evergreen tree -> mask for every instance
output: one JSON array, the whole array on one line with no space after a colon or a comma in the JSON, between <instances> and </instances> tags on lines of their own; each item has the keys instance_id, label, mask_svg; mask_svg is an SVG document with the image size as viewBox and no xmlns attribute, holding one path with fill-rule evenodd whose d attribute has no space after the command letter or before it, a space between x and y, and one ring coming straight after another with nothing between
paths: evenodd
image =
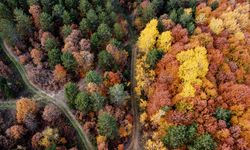
<instances>
[{"instance_id":1,"label":"evergreen tree","mask_svg":"<svg viewBox=\"0 0 250 150\"><path fill-rule=\"evenodd\" d=\"M81 26L79 27L81 31L82 32L84 37L87 37L88 33L92 30L90 30L90 25L87 19L85 18L83 18L80 23L79 25Z\"/></svg>"},{"instance_id":2,"label":"evergreen tree","mask_svg":"<svg viewBox=\"0 0 250 150\"><path fill-rule=\"evenodd\" d=\"M102 40L101 44L104 45L106 45L109 40L110 40L112 35L111 32L111 31L107 24L101 23L103 24L100 24L97 30L98 38Z\"/></svg>"},{"instance_id":3,"label":"evergreen tree","mask_svg":"<svg viewBox=\"0 0 250 150\"><path fill-rule=\"evenodd\" d=\"M215 150L216 148L216 142L215 142L210 134L204 134L202 135L195 140L193 144L189 147L187 148L190 150Z\"/></svg>"},{"instance_id":4,"label":"evergreen tree","mask_svg":"<svg viewBox=\"0 0 250 150\"><path fill-rule=\"evenodd\" d=\"M105 50L104 50L100 52L99 51L98 58L98 65L101 69L106 70L108 71L113 69L116 64L115 65L115 61L112 55Z\"/></svg>"},{"instance_id":5,"label":"evergreen tree","mask_svg":"<svg viewBox=\"0 0 250 150\"><path fill-rule=\"evenodd\" d=\"M87 12L86 16L90 26L88 27L92 27L91 28L93 32L98 26L98 17L96 13L93 9L91 9Z\"/></svg>"},{"instance_id":6,"label":"evergreen tree","mask_svg":"<svg viewBox=\"0 0 250 150\"><path fill-rule=\"evenodd\" d=\"M28 38L32 33L32 23L30 17L23 12L23 10L19 9L15 9L14 12L16 24L16 28L18 33L23 37Z\"/></svg>"},{"instance_id":7,"label":"evergreen tree","mask_svg":"<svg viewBox=\"0 0 250 150\"><path fill-rule=\"evenodd\" d=\"M91 93L90 99L92 104L92 106L94 111L98 111L104 107L106 98L99 93L98 92L95 92Z\"/></svg>"},{"instance_id":8,"label":"evergreen tree","mask_svg":"<svg viewBox=\"0 0 250 150\"><path fill-rule=\"evenodd\" d=\"M99 49L100 44L100 40L98 36L97 32L93 33L91 36L91 41L90 39L91 43L91 47L93 50L97 50L98 47Z\"/></svg>"},{"instance_id":9,"label":"evergreen tree","mask_svg":"<svg viewBox=\"0 0 250 150\"><path fill-rule=\"evenodd\" d=\"M54 68L55 66L56 65L61 63L61 58L60 60L61 55L61 51L58 49L52 49L48 51L48 59L50 67Z\"/></svg>"},{"instance_id":10,"label":"evergreen tree","mask_svg":"<svg viewBox=\"0 0 250 150\"><path fill-rule=\"evenodd\" d=\"M42 10L46 12L46 13L50 13L51 12L53 7L58 1L56 0L40 0L42 6Z\"/></svg>"},{"instance_id":11,"label":"evergreen tree","mask_svg":"<svg viewBox=\"0 0 250 150\"><path fill-rule=\"evenodd\" d=\"M72 30L70 25L64 25L62 28L61 35L62 33L63 38L65 38L69 35L71 35L69 34L73 31Z\"/></svg>"},{"instance_id":12,"label":"evergreen tree","mask_svg":"<svg viewBox=\"0 0 250 150\"><path fill-rule=\"evenodd\" d=\"M72 23L72 19L69 13L67 13L69 12L65 10L63 13L62 17L63 19L63 23L66 25L68 25Z\"/></svg>"},{"instance_id":13,"label":"evergreen tree","mask_svg":"<svg viewBox=\"0 0 250 150\"><path fill-rule=\"evenodd\" d=\"M3 4L5 3L0 2L0 19L6 19L11 20L12 18L12 12Z\"/></svg>"},{"instance_id":14,"label":"evergreen tree","mask_svg":"<svg viewBox=\"0 0 250 150\"><path fill-rule=\"evenodd\" d=\"M67 103L72 107L74 107L75 103L75 99L79 91L77 85L75 83L69 82L64 86L64 95L67 100Z\"/></svg>"},{"instance_id":15,"label":"evergreen tree","mask_svg":"<svg viewBox=\"0 0 250 150\"><path fill-rule=\"evenodd\" d=\"M89 1L87 0L80 0L79 3L79 4L78 8L80 12L82 17L85 17L87 13L92 7Z\"/></svg>"},{"instance_id":16,"label":"evergreen tree","mask_svg":"<svg viewBox=\"0 0 250 150\"><path fill-rule=\"evenodd\" d=\"M150 50L147 55L146 59L146 63L149 64L150 68L154 69L158 61L162 58L163 54L163 52L159 50L155 49L151 50Z\"/></svg>"},{"instance_id":17,"label":"evergreen tree","mask_svg":"<svg viewBox=\"0 0 250 150\"><path fill-rule=\"evenodd\" d=\"M13 92L10 86L9 85L9 84L6 78L5 78L1 76L0 77L0 91L3 95L5 99L6 98L7 99L12 97L13 96Z\"/></svg>"},{"instance_id":18,"label":"evergreen tree","mask_svg":"<svg viewBox=\"0 0 250 150\"><path fill-rule=\"evenodd\" d=\"M124 89L124 85L122 84L115 84L115 85L109 88L110 99L111 103L118 105L124 104L122 103L124 102L127 97L128 99L128 94Z\"/></svg>"},{"instance_id":19,"label":"evergreen tree","mask_svg":"<svg viewBox=\"0 0 250 150\"><path fill-rule=\"evenodd\" d=\"M115 23L113 28L114 30L115 37L119 40L122 40L124 38L125 34L120 24L119 23Z\"/></svg>"},{"instance_id":20,"label":"evergreen tree","mask_svg":"<svg viewBox=\"0 0 250 150\"><path fill-rule=\"evenodd\" d=\"M54 49L56 49L58 46L57 41L53 38L47 38L45 42L45 50L48 51Z\"/></svg>"},{"instance_id":21,"label":"evergreen tree","mask_svg":"<svg viewBox=\"0 0 250 150\"><path fill-rule=\"evenodd\" d=\"M85 79L87 83L93 82L94 83L98 84L102 82L102 76L98 73L96 71L92 71L92 70L88 72L87 71Z\"/></svg>"},{"instance_id":22,"label":"evergreen tree","mask_svg":"<svg viewBox=\"0 0 250 150\"><path fill-rule=\"evenodd\" d=\"M61 18L62 15L63 17L63 13L65 9L63 5L61 4L56 4L55 6L54 4L52 15L53 13L53 17Z\"/></svg>"},{"instance_id":23,"label":"evergreen tree","mask_svg":"<svg viewBox=\"0 0 250 150\"><path fill-rule=\"evenodd\" d=\"M72 54L73 53L67 52L66 52L62 54L61 59L64 67L69 71L75 71L76 67L77 67L77 63L75 59Z\"/></svg>"},{"instance_id":24,"label":"evergreen tree","mask_svg":"<svg viewBox=\"0 0 250 150\"><path fill-rule=\"evenodd\" d=\"M42 13L41 13L40 17L40 21L41 27L43 31L48 31L52 32L53 30L53 26L54 26L52 18L48 13L44 12Z\"/></svg>"},{"instance_id":25,"label":"evergreen tree","mask_svg":"<svg viewBox=\"0 0 250 150\"><path fill-rule=\"evenodd\" d=\"M79 92L76 97L75 102L75 108L79 110L85 112L83 113L88 113L89 110L90 112L91 108L90 103L90 99L88 94L84 92Z\"/></svg>"},{"instance_id":26,"label":"evergreen tree","mask_svg":"<svg viewBox=\"0 0 250 150\"><path fill-rule=\"evenodd\" d=\"M98 131L99 134L105 136L109 139L113 140L118 134L118 130L117 123L115 118L109 114L105 112L101 114L98 117L98 121L97 125Z\"/></svg>"},{"instance_id":27,"label":"evergreen tree","mask_svg":"<svg viewBox=\"0 0 250 150\"><path fill-rule=\"evenodd\" d=\"M0 19L0 31L1 37L3 37L6 41L9 44L13 46L14 45L18 47L21 45L22 45L20 36L18 35L20 34L17 34L16 28L13 22L9 20L5 19Z\"/></svg>"}]
</instances>

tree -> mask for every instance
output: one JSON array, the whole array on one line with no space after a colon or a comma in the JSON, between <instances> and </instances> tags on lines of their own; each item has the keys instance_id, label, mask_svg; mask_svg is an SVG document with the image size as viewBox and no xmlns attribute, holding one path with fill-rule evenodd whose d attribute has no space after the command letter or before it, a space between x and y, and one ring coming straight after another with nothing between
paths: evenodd
<instances>
[{"instance_id":1,"label":"tree","mask_svg":"<svg viewBox=\"0 0 250 150\"><path fill-rule=\"evenodd\" d=\"M124 85L122 84L115 84L115 85L109 88L110 99L111 103L118 105L119 105L123 104L126 98L128 98L128 94L127 91L124 90Z\"/></svg>"},{"instance_id":2,"label":"tree","mask_svg":"<svg viewBox=\"0 0 250 150\"><path fill-rule=\"evenodd\" d=\"M42 4L43 11L47 12L45 13L50 13L53 7L57 2L57 0L52 0L54 1L48 0L40 0L41 6Z\"/></svg>"},{"instance_id":3,"label":"tree","mask_svg":"<svg viewBox=\"0 0 250 150\"><path fill-rule=\"evenodd\" d=\"M87 0L80 0L79 3L79 4L78 8L80 12L82 17L86 16L87 13L91 8L92 7L89 1Z\"/></svg>"},{"instance_id":4,"label":"tree","mask_svg":"<svg viewBox=\"0 0 250 150\"><path fill-rule=\"evenodd\" d=\"M111 35L111 31L107 24L103 23L101 24L100 24L97 30L98 38L103 40L102 41L102 42L100 43L105 44L111 39L112 33Z\"/></svg>"},{"instance_id":5,"label":"tree","mask_svg":"<svg viewBox=\"0 0 250 150\"><path fill-rule=\"evenodd\" d=\"M0 32L1 37L5 37L4 38L8 44L17 46L21 46L22 45L20 36L19 35L17 32L16 28L13 22L9 20L5 19L0 19L0 25L1 23L0 30L1 34Z\"/></svg>"},{"instance_id":6,"label":"tree","mask_svg":"<svg viewBox=\"0 0 250 150\"><path fill-rule=\"evenodd\" d=\"M1 76L0 77L0 90L2 95L3 93L4 98L7 99L12 97L13 96L13 92L6 78L5 78Z\"/></svg>"},{"instance_id":7,"label":"tree","mask_svg":"<svg viewBox=\"0 0 250 150\"><path fill-rule=\"evenodd\" d=\"M144 9L143 10L142 19L145 24L149 22L149 21L155 17L156 17L156 12L152 4L150 2L149 5Z\"/></svg>"},{"instance_id":8,"label":"tree","mask_svg":"<svg viewBox=\"0 0 250 150\"><path fill-rule=\"evenodd\" d=\"M68 25L72 23L72 18L69 12L65 10L64 11L62 16L63 20L63 23L66 25Z\"/></svg>"},{"instance_id":9,"label":"tree","mask_svg":"<svg viewBox=\"0 0 250 150\"><path fill-rule=\"evenodd\" d=\"M69 82L64 86L64 96L66 97L67 101L68 104L72 107L74 106L75 102L74 102L77 95L79 91L77 85L75 83Z\"/></svg>"},{"instance_id":10,"label":"tree","mask_svg":"<svg viewBox=\"0 0 250 150\"><path fill-rule=\"evenodd\" d=\"M204 134L202 135L195 140L193 144L188 148L191 150L212 150L216 149L216 142L215 142L210 134Z\"/></svg>"},{"instance_id":11,"label":"tree","mask_svg":"<svg viewBox=\"0 0 250 150\"><path fill-rule=\"evenodd\" d=\"M53 104L49 104L45 106L42 116L43 120L47 121L51 123L55 123L60 117L62 113L61 112L58 108L58 107Z\"/></svg>"},{"instance_id":12,"label":"tree","mask_svg":"<svg viewBox=\"0 0 250 150\"><path fill-rule=\"evenodd\" d=\"M112 70L116 64L115 65L115 61L112 55L105 50L101 50L103 51L99 52L98 57L98 65L101 69L109 71L110 70Z\"/></svg>"},{"instance_id":13,"label":"tree","mask_svg":"<svg viewBox=\"0 0 250 150\"><path fill-rule=\"evenodd\" d=\"M216 34L218 35L219 34L224 30L223 23L222 19L220 19L212 18L210 21L209 26L212 31Z\"/></svg>"},{"instance_id":14,"label":"tree","mask_svg":"<svg viewBox=\"0 0 250 150\"><path fill-rule=\"evenodd\" d=\"M102 96L101 94L97 92L93 92L93 94L92 92L90 96L90 100L92 104L92 106L94 111L98 111L104 107L105 103L106 97Z\"/></svg>"},{"instance_id":15,"label":"tree","mask_svg":"<svg viewBox=\"0 0 250 150\"><path fill-rule=\"evenodd\" d=\"M54 26L52 17L48 14L49 13L44 12L42 14L41 12L40 19L40 24L43 31L48 31L52 32L53 30L53 28Z\"/></svg>"},{"instance_id":16,"label":"tree","mask_svg":"<svg viewBox=\"0 0 250 150\"><path fill-rule=\"evenodd\" d=\"M12 14L10 10L3 4L5 3L0 2L0 19L8 19L8 20L12 19Z\"/></svg>"},{"instance_id":17,"label":"tree","mask_svg":"<svg viewBox=\"0 0 250 150\"><path fill-rule=\"evenodd\" d=\"M71 26L69 25L64 25L62 28L61 33L64 39L71 34L72 30Z\"/></svg>"},{"instance_id":18,"label":"tree","mask_svg":"<svg viewBox=\"0 0 250 150\"><path fill-rule=\"evenodd\" d=\"M95 49L99 48L100 42L100 40L98 36L97 32L96 32L92 34L91 37L91 47L93 50L97 50Z\"/></svg>"},{"instance_id":19,"label":"tree","mask_svg":"<svg viewBox=\"0 0 250 150\"><path fill-rule=\"evenodd\" d=\"M169 31L164 31L166 32L162 32L160 36L158 38L157 43L157 47L160 51L161 50L165 52L168 52L171 47L172 39L173 41L172 33Z\"/></svg>"},{"instance_id":20,"label":"tree","mask_svg":"<svg viewBox=\"0 0 250 150\"><path fill-rule=\"evenodd\" d=\"M87 112L91 110L91 106L90 99L88 94L84 92L79 92L76 97L75 102L75 108L79 110L84 112L85 113L89 113Z\"/></svg>"},{"instance_id":21,"label":"tree","mask_svg":"<svg viewBox=\"0 0 250 150\"><path fill-rule=\"evenodd\" d=\"M167 135L163 138L163 142L167 147L174 148L172 149L178 148L184 145L185 144L192 142L192 141L195 137L196 131L196 126L194 125L186 126L182 125L178 125L180 126L173 126L169 127L167 131Z\"/></svg>"},{"instance_id":22,"label":"tree","mask_svg":"<svg viewBox=\"0 0 250 150\"><path fill-rule=\"evenodd\" d=\"M37 110L37 106L35 102L27 98L23 98L19 99L16 103L16 118L18 123L23 123L24 119L25 121L26 116L30 114L34 114Z\"/></svg>"},{"instance_id":23,"label":"tree","mask_svg":"<svg viewBox=\"0 0 250 150\"><path fill-rule=\"evenodd\" d=\"M123 39L125 35L124 31L123 30L123 29L119 23L115 23L113 29L114 27L113 31L114 30L115 37L119 40L123 40Z\"/></svg>"},{"instance_id":24,"label":"tree","mask_svg":"<svg viewBox=\"0 0 250 150\"><path fill-rule=\"evenodd\" d=\"M11 138L16 140L21 139L24 135L26 131L26 129L21 125L15 125L13 126L12 126L6 130L6 135Z\"/></svg>"},{"instance_id":25,"label":"tree","mask_svg":"<svg viewBox=\"0 0 250 150\"><path fill-rule=\"evenodd\" d=\"M46 39L45 44L45 50L49 51L53 49L56 49L58 46L57 42L54 38L50 38L50 37Z\"/></svg>"},{"instance_id":26,"label":"tree","mask_svg":"<svg viewBox=\"0 0 250 150\"><path fill-rule=\"evenodd\" d=\"M77 63L75 59L72 54L72 53L69 52L65 52L61 57L62 63L63 61L63 66L69 71L75 71L76 67L77 67Z\"/></svg>"},{"instance_id":27,"label":"tree","mask_svg":"<svg viewBox=\"0 0 250 150\"><path fill-rule=\"evenodd\" d=\"M92 71L92 70L88 72L87 71L85 79L87 83L94 82L92 83L100 84L102 81L102 76L98 73L96 71Z\"/></svg>"},{"instance_id":28,"label":"tree","mask_svg":"<svg viewBox=\"0 0 250 150\"><path fill-rule=\"evenodd\" d=\"M54 78L54 80L61 82L65 82L66 81L67 73L67 72L61 64L57 64L55 67L53 74Z\"/></svg>"},{"instance_id":29,"label":"tree","mask_svg":"<svg viewBox=\"0 0 250 150\"><path fill-rule=\"evenodd\" d=\"M105 136L110 139L112 140L116 137L118 133L118 129L116 119L112 116L106 112L103 113L98 116L98 121L97 125L98 131L99 134Z\"/></svg>"},{"instance_id":30,"label":"tree","mask_svg":"<svg viewBox=\"0 0 250 150\"><path fill-rule=\"evenodd\" d=\"M96 13L93 9L92 9L88 10L88 11L86 15L86 17L89 23L89 28L90 26L93 32L97 27L98 25L98 17Z\"/></svg>"},{"instance_id":31,"label":"tree","mask_svg":"<svg viewBox=\"0 0 250 150\"><path fill-rule=\"evenodd\" d=\"M54 68L55 66L56 65L61 63L61 58L60 60L61 56L61 51L58 49L52 49L48 51L48 59L50 67Z\"/></svg>"},{"instance_id":32,"label":"tree","mask_svg":"<svg viewBox=\"0 0 250 150\"><path fill-rule=\"evenodd\" d=\"M80 29L84 36L87 37L89 32L92 31L90 29L90 25L87 19L85 18L83 18L80 23L79 25L80 25L79 29Z\"/></svg>"},{"instance_id":33,"label":"tree","mask_svg":"<svg viewBox=\"0 0 250 150\"><path fill-rule=\"evenodd\" d=\"M63 17L63 13L65 9L63 5L61 4L56 4L55 6L54 4L52 15L54 17L61 18L62 15Z\"/></svg>"},{"instance_id":34,"label":"tree","mask_svg":"<svg viewBox=\"0 0 250 150\"><path fill-rule=\"evenodd\" d=\"M155 49L151 50L150 50L147 55L146 62L150 67L152 69L154 69L158 61L162 58L163 54L163 52L159 50Z\"/></svg>"},{"instance_id":35,"label":"tree","mask_svg":"<svg viewBox=\"0 0 250 150\"><path fill-rule=\"evenodd\" d=\"M32 25L31 18L22 11L24 10L19 9L15 9L14 12L16 24L16 28L18 33L23 37L27 39L27 37L28 39L30 35L31 37L32 31Z\"/></svg>"},{"instance_id":36,"label":"tree","mask_svg":"<svg viewBox=\"0 0 250 150\"><path fill-rule=\"evenodd\" d=\"M25 127L31 131L34 132L38 127L39 122L35 115L33 114L28 114L25 119L24 122Z\"/></svg>"},{"instance_id":37,"label":"tree","mask_svg":"<svg viewBox=\"0 0 250 150\"><path fill-rule=\"evenodd\" d=\"M232 112L229 110L221 108L217 108L215 112L215 117L219 120L223 120L228 124L226 125L230 125L230 123Z\"/></svg>"}]
</instances>

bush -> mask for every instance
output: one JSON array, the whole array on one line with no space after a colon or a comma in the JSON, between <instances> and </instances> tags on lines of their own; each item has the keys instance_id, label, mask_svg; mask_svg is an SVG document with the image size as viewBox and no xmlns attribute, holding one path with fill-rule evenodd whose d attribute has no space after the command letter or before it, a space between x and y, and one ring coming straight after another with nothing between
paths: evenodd
<instances>
[{"instance_id":1,"label":"bush","mask_svg":"<svg viewBox=\"0 0 250 150\"><path fill-rule=\"evenodd\" d=\"M49 51L53 49L56 49L58 45L57 44L56 40L52 38L47 38L45 44L45 50Z\"/></svg>"},{"instance_id":2,"label":"bush","mask_svg":"<svg viewBox=\"0 0 250 150\"><path fill-rule=\"evenodd\" d=\"M98 65L101 69L109 71L113 69L111 68L114 68L115 64L115 61L112 55L105 50L102 50L98 55Z\"/></svg>"},{"instance_id":3,"label":"bush","mask_svg":"<svg viewBox=\"0 0 250 150\"><path fill-rule=\"evenodd\" d=\"M84 92L79 92L76 97L75 102L75 108L79 110L85 112L83 113L87 113L90 109L91 111L90 103L90 99L88 94Z\"/></svg>"},{"instance_id":4,"label":"bush","mask_svg":"<svg viewBox=\"0 0 250 150\"><path fill-rule=\"evenodd\" d=\"M99 93L97 92L93 92L95 93L92 93L90 97L93 108L94 111L98 111L104 107L106 98Z\"/></svg>"},{"instance_id":5,"label":"bush","mask_svg":"<svg viewBox=\"0 0 250 150\"><path fill-rule=\"evenodd\" d=\"M96 71L92 71L92 70L88 72L87 71L85 79L87 83L91 82L96 83L98 84L102 82L102 76L98 73Z\"/></svg>"},{"instance_id":6,"label":"bush","mask_svg":"<svg viewBox=\"0 0 250 150\"><path fill-rule=\"evenodd\" d=\"M112 140L116 137L118 133L118 129L116 119L112 116L109 114L105 112L104 113L99 115L98 117L98 121L97 125L98 131L99 134L107 137L108 138Z\"/></svg>"},{"instance_id":7,"label":"bush","mask_svg":"<svg viewBox=\"0 0 250 150\"><path fill-rule=\"evenodd\" d=\"M64 96L66 97L67 101L68 104L72 107L73 107L75 103L74 101L79 91L77 85L75 83L69 82L64 86Z\"/></svg>"},{"instance_id":8,"label":"bush","mask_svg":"<svg viewBox=\"0 0 250 150\"><path fill-rule=\"evenodd\" d=\"M191 141L195 138L196 130L196 126L194 125L188 126L182 125L178 125L180 126L172 126L168 128L167 135L163 138L163 142L167 147L174 148L178 148L184 145L185 144L189 144L187 143L193 142Z\"/></svg>"},{"instance_id":9,"label":"bush","mask_svg":"<svg viewBox=\"0 0 250 150\"><path fill-rule=\"evenodd\" d=\"M60 56L61 58L61 51L58 49L51 49L53 50L49 50L48 55L48 59L50 67L54 68L55 66L56 65L61 63Z\"/></svg>"},{"instance_id":10,"label":"bush","mask_svg":"<svg viewBox=\"0 0 250 150\"><path fill-rule=\"evenodd\" d=\"M120 105L120 103L121 105L128 96L128 94L124 89L124 85L122 84L115 84L115 85L109 88L110 99L111 103Z\"/></svg>"},{"instance_id":11,"label":"bush","mask_svg":"<svg viewBox=\"0 0 250 150\"><path fill-rule=\"evenodd\" d=\"M199 137L194 141L193 146L192 144L189 148L189 150L215 150L216 148L216 144L214 140L213 139L210 134L205 134Z\"/></svg>"},{"instance_id":12,"label":"bush","mask_svg":"<svg viewBox=\"0 0 250 150\"><path fill-rule=\"evenodd\" d=\"M148 63L150 67L152 69L154 69L158 61L162 58L163 54L163 52L159 50L155 49L152 50L151 49L147 55L146 61L147 65Z\"/></svg>"},{"instance_id":13,"label":"bush","mask_svg":"<svg viewBox=\"0 0 250 150\"><path fill-rule=\"evenodd\" d=\"M71 53L69 52L65 52L61 57L61 59L65 68L69 71L75 71L76 67L77 67L77 63L75 59Z\"/></svg>"},{"instance_id":14,"label":"bush","mask_svg":"<svg viewBox=\"0 0 250 150\"><path fill-rule=\"evenodd\" d=\"M231 116L232 114L230 110L225 109L221 108L217 108L215 112L215 116L218 120L222 120L226 121L228 125L230 124Z\"/></svg>"}]
</instances>

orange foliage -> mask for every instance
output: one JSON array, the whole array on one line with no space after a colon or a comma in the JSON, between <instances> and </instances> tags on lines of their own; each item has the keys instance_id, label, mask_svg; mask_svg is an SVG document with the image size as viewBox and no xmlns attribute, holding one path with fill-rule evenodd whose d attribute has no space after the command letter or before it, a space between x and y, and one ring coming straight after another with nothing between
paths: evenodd
<instances>
[{"instance_id":1,"label":"orange foliage","mask_svg":"<svg viewBox=\"0 0 250 150\"><path fill-rule=\"evenodd\" d=\"M55 67L53 74L54 75L54 79L57 81L65 82L64 81L66 80L67 72L64 67L60 64L57 64Z\"/></svg>"},{"instance_id":2,"label":"orange foliage","mask_svg":"<svg viewBox=\"0 0 250 150\"><path fill-rule=\"evenodd\" d=\"M16 118L18 123L22 123L25 119L28 114L32 114L36 112L37 110L37 106L36 102L33 101L27 98L23 98L19 99L16 103Z\"/></svg>"}]
</instances>

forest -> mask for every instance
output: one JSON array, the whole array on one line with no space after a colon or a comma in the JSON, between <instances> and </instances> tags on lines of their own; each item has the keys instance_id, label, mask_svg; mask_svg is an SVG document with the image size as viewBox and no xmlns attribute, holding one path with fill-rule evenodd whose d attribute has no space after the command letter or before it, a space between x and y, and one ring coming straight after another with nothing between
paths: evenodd
<instances>
[{"instance_id":1,"label":"forest","mask_svg":"<svg viewBox=\"0 0 250 150\"><path fill-rule=\"evenodd\" d=\"M0 0L0 149L7 150L15 149L22 150L78 150L83 149L92 150L138 150L142 149L151 150L250 150L250 4L248 0Z\"/></svg>"}]
</instances>

